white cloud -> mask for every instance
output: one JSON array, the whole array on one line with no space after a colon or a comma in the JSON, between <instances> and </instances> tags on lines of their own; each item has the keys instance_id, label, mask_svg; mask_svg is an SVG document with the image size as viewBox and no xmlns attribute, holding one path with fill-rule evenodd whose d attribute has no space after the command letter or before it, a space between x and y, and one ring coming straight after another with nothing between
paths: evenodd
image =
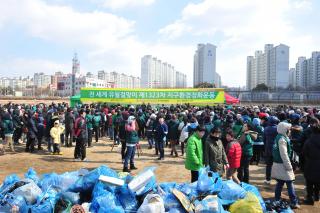
<instances>
[{"instance_id":1,"label":"white cloud","mask_svg":"<svg viewBox=\"0 0 320 213\"><path fill-rule=\"evenodd\" d=\"M23 28L31 36L52 42L58 45L67 46L70 50L70 59L74 49L88 53L85 55L79 55L81 66L81 71L85 73L88 71L95 72L102 69L109 71L116 71L139 76L141 71L141 57L147 54L151 54L158 58L175 66L177 70L184 72L188 71L192 65L193 46L188 46L170 45L162 42L146 43L141 42L135 35L134 22L114 15L109 13L95 11L90 13L80 13L69 7L53 5L49 5L39 0L27 0L19 1L15 0L7 11L11 16L10 20L7 24L15 24ZM10 59L8 63L2 64L2 70L20 71L19 73L31 73L43 71L49 73L53 73L53 71L61 70L65 72L69 72L71 68L71 61L66 65L44 60L40 60L16 59ZM192 77L188 76L190 86ZM0 2L0 13L2 8ZM25 72L20 72L21 70L25 70ZM22 66L25 62L26 66Z\"/></svg>"},{"instance_id":2,"label":"white cloud","mask_svg":"<svg viewBox=\"0 0 320 213\"><path fill-rule=\"evenodd\" d=\"M151 5L156 1L154 0L104 0L104 5L106 8L110 8L114 10L130 7L147 6Z\"/></svg>"},{"instance_id":3,"label":"white cloud","mask_svg":"<svg viewBox=\"0 0 320 213\"><path fill-rule=\"evenodd\" d=\"M113 53L116 57L119 53L127 51L130 47L130 43L135 42L134 35L134 28L135 22L109 13L96 11L83 13L77 11L70 7L64 6L50 5L40 0L13 0L10 4L6 4L2 1L0 4L0 26L15 25L19 27L31 37L42 39L54 44L65 47L70 50L70 59L74 50L79 50L90 55L96 52L103 51L111 53L110 57L104 59L104 63L99 67L93 66L96 64L94 58L89 63L85 63L82 70L90 71L94 68L101 69L110 68L109 63L114 61ZM87 55L80 55L80 59L86 59ZM119 45L123 43L129 45L127 47ZM122 58L115 61L125 60L126 59ZM71 58L69 67L71 67ZM31 65L36 65L36 63L32 63ZM8 18L1 18L2 17L10 17Z\"/></svg>"},{"instance_id":4,"label":"white cloud","mask_svg":"<svg viewBox=\"0 0 320 213\"><path fill-rule=\"evenodd\" d=\"M39 0L22 0L20 1L14 0L11 5L10 11L12 19L10 21L24 27L27 32L32 36L66 45L75 46L80 44L86 47L96 47L102 44L105 46L110 46L114 45L115 40L121 39L132 33L134 26L134 22L114 15L113 14L96 11L89 13L81 13L76 11L69 7L49 5Z\"/></svg>"},{"instance_id":5,"label":"white cloud","mask_svg":"<svg viewBox=\"0 0 320 213\"><path fill-rule=\"evenodd\" d=\"M246 72L246 56L254 54L254 50L263 49L265 43L273 43L276 45L283 43L291 46L290 62L292 67L303 49L309 51L308 56L313 49L312 44L315 44L314 37L300 31L290 19L290 15L297 11L301 12L311 10L311 2L307 0L261 0L257 1L247 0L226 0L222 1L218 0L205 0L199 4L191 3L186 6L181 13L181 18L166 26L159 30L160 35L165 39L177 40L189 36L189 37L199 39L211 37L212 40L202 40L203 43L209 42L217 45L217 71L221 74L223 83L236 86L245 84ZM218 36L223 37L214 40ZM234 75L236 73L240 75Z\"/></svg>"},{"instance_id":6,"label":"white cloud","mask_svg":"<svg viewBox=\"0 0 320 213\"><path fill-rule=\"evenodd\" d=\"M11 76L15 77L20 76L28 76L33 77L33 74L37 72L43 72L49 74L54 74L54 72L58 71L69 72L71 71L71 67L69 64L65 63L58 63L47 60L39 59L17 58L12 58L4 61L0 61L0 69L1 77Z\"/></svg>"},{"instance_id":7,"label":"white cloud","mask_svg":"<svg viewBox=\"0 0 320 213\"><path fill-rule=\"evenodd\" d=\"M182 21L178 20L172 24L168 25L165 27L159 30L160 35L161 34L165 34L170 39L174 39L179 37L183 35L181 34L187 33L191 31L192 31L192 27L187 25L188 24L183 23Z\"/></svg>"}]
</instances>

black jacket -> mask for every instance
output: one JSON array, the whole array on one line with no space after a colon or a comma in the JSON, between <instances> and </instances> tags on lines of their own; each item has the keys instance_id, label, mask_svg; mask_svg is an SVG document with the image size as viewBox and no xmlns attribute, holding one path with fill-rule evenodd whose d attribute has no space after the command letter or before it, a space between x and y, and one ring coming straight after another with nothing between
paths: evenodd
<instances>
[{"instance_id":1,"label":"black jacket","mask_svg":"<svg viewBox=\"0 0 320 213\"><path fill-rule=\"evenodd\" d=\"M320 133L315 133L311 135L311 136L305 143L303 148L303 152L305 159L304 175L307 180L312 182L319 183L320 183L320 171L319 167L320 163Z\"/></svg>"},{"instance_id":2,"label":"black jacket","mask_svg":"<svg viewBox=\"0 0 320 213\"><path fill-rule=\"evenodd\" d=\"M28 132L28 136L31 138L36 138L38 134L38 130L36 126L36 124L33 118L32 117L28 119L27 124Z\"/></svg>"},{"instance_id":3,"label":"black jacket","mask_svg":"<svg viewBox=\"0 0 320 213\"><path fill-rule=\"evenodd\" d=\"M74 127L75 119L74 115L70 112L67 112L65 115L65 127L67 131L72 131Z\"/></svg>"}]
</instances>

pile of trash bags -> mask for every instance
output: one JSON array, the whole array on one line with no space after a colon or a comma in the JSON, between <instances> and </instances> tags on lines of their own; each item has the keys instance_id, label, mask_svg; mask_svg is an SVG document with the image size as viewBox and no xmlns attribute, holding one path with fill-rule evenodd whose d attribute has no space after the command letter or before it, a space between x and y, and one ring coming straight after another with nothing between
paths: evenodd
<instances>
[{"instance_id":1,"label":"pile of trash bags","mask_svg":"<svg viewBox=\"0 0 320 213\"><path fill-rule=\"evenodd\" d=\"M173 213L188 212L205 213L209 212L214 213L223 213L227 212L236 213L254 213L267 212L272 207L267 208L265 203L256 187L242 182L241 186L230 180L222 180L217 173L210 172L208 168L201 169L199 173L199 181L192 183L177 183L173 182L163 183L157 183L155 174L154 173L155 167L150 167L146 168L136 176L132 176L128 173L118 173L104 165L92 170L81 169L78 171L68 172L61 174L52 173L42 175L40 178L31 167L22 180L15 174L7 176L0 188L0 212L15 212L30 213L57 212L61 213L78 212L90 212L94 213L111 212L119 213L128 212L147 213L151 212L158 213L162 213L166 212ZM290 212L287 205L283 212Z\"/></svg>"}]
</instances>

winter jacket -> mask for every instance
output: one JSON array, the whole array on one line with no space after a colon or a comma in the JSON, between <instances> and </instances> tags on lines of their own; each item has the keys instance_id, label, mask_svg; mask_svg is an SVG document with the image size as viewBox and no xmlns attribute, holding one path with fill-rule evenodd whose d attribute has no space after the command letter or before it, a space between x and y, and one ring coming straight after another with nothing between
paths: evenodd
<instances>
[{"instance_id":1,"label":"winter jacket","mask_svg":"<svg viewBox=\"0 0 320 213\"><path fill-rule=\"evenodd\" d=\"M146 118L145 114L141 114L143 115L138 116L137 121L138 124L140 129L144 128L146 124Z\"/></svg>"},{"instance_id":2,"label":"winter jacket","mask_svg":"<svg viewBox=\"0 0 320 213\"><path fill-rule=\"evenodd\" d=\"M179 121L177 120L170 120L168 123L168 140L178 140L179 138L179 133L178 135L179 131L178 133Z\"/></svg>"},{"instance_id":3,"label":"winter jacket","mask_svg":"<svg viewBox=\"0 0 320 213\"><path fill-rule=\"evenodd\" d=\"M93 117L93 127L97 128L100 127L101 121L101 116L99 114L95 114Z\"/></svg>"},{"instance_id":4,"label":"winter jacket","mask_svg":"<svg viewBox=\"0 0 320 213\"><path fill-rule=\"evenodd\" d=\"M231 168L236 169L240 167L240 163L242 154L242 150L241 146L238 141L231 141L233 142L229 142L227 146L227 157L230 169Z\"/></svg>"},{"instance_id":5,"label":"winter jacket","mask_svg":"<svg viewBox=\"0 0 320 213\"><path fill-rule=\"evenodd\" d=\"M273 124L266 127L263 134L263 139L265 147L265 155L268 156L272 156L272 151L275 139L278 133L277 130L277 125Z\"/></svg>"},{"instance_id":6,"label":"winter jacket","mask_svg":"<svg viewBox=\"0 0 320 213\"><path fill-rule=\"evenodd\" d=\"M214 127L212 123L211 122L209 123L205 123L204 125L205 129L205 133L203 137L202 136L203 145L203 147L207 138L210 134L212 128Z\"/></svg>"},{"instance_id":7,"label":"winter jacket","mask_svg":"<svg viewBox=\"0 0 320 213\"><path fill-rule=\"evenodd\" d=\"M120 126L120 124L123 119L121 114L117 114L111 118L113 119L112 123L113 121L113 127L118 130Z\"/></svg>"},{"instance_id":8,"label":"winter jacket","mask_svg":"<svg viewBox=\"0 0 320 213\"><path fill-rule=\"evenodd\" d=\"M279 163L283 163L283 160L282 160L280 151L279 142L281 139L286 141L287 149L287 154L289 157L289 159L291 155L292 157L292 151L291 142L288 137L284 135L278 134L275 140L275 143L273 149L273 162Z\"/></svg>"},{"instance_id":9,"label":"winter jacket","mask_svg":"<svg viewBox=\"0 0 320 213\"><path fill-rule=\"evenodd\" d=\"M31 116L31 118L29 118L27 122L28 134L27 133L28 137L33 138L33 139L37 137L38 131L34 120Z\"/></svg>"},{"instance_id":10,"label":"winter jacket","mask_svg":"<svg viewBox=\"0 0 320 213\"><path fill-rule=\"evenodd\" d=\"M119 125L119 131L118 135L120 139L121 140L125 140L126 138L126 131L125 129L126 121L122 119L122 120Z\"/></svg>"},{"instance_id":11,"label":"winter jacket","mask_svg":"<svg viewBox=\"0 0 320 213\"><path fill-rule=\"evenodd\" d=\"M71 131L72 131L74 127L75 119L74 115L70 112L67 112L65 116L65 126L66 130Z\"/></svg>"},{"instance_id":12,"label":"winter jacket","mask_svg":"<svg viewBox=\"0 0 320 213\"><path fill-rule=\"evenodd\" d=\"M168 128L166 124L165 123L161 124L159 123L156 128L155 139L158 141L164 141L168 133Z\"/></svg>"},{"instance_id":13,"label":"winter jacket","mask_svg":"<svg viewBox=\"0 0 320 213\"><path fill-rule=\"evenodd\" d=\"M293 149L296 153L301 154L303 146L300 142L301 141L299 141L302 136L303 132L303 130L302 126L298 125L294 125L291 129L290 139L293 147Z\"/></svg>"},{"instance_id":14,"label":"winter jacket","mask_svg":"<svg viewBox=\"0 0 320 213\"><path fill-rule=\"evenodd\" d=\"M246 131L248 132L244 132L242 136L240 138L240 143L242 150L242 157L249 158L251 158L253 155L253 141L256 140L257 136L257 133L253 131Z\"/></svg>"},{"instance_id":15,"label":"winter jacket","mask_svg":"<svg viewBox=\"0 0 320 213\"><path fill-rule=\"evenodd\" d=\"M3 118L2 123L4 134L5 135L13 135L14 130L13 123L12 119L8 118L4 117L6 118Z\"/></svg>"},{"instance_id":16,"label":"winter jacket","mask_svg":"<svg viewBox=\"0 0 320 213\"><path fill-rule=\"evenodd\" d=\"M126 124L125 128L126 130L126 145L129 146L135 146L139 141L138 132L137 134L136 127L136 122L132 122L131 124Z\"/></svg>"},{"instance_id":17,"label":"winter jacket","mask_svg":"<svg viewBox=\"0 0 320 213\"><path fill-rule=\"evenodd\" d=\"M115 126L116 117L119 115L116 114L112 114L111 119L113 129Z\"/></svg>"},{"instance_id":18,"label":"winter jacket","mask_svg":"<svg viewBox=\"0 0 320 213\"><path fill-rule=\"evenodd\" d=\"M296 141L295 147L301 147L301 149L302 149L306 141L310 138L312 134L312 130L310 126L305 129L303 131L300 137L297 142ZM298 151L300 150L294 150L298 153L302 153Z\"/></svg>"},{"instance_id":19,"label":"winter jacket","mask_svg":"<svg viewBox=\"0 0 320 213\"><path fill-rule=\"evenodd\" d=\"M227 157L221 140L220 139L218 140L214 139L209 136L206 140L205 142L204 153L204 165L206 166L210 165L210 170L214 172L218 172L221 175L225 174L224 173L224 165L228 164Z\"/></svg>"},{"instance_id":20,"label":"winter jacket","mask_svg":"<svg viewBox=\"0 0 320 213\"><path fill-rule=\"evenodd\" d=\"M152 138L154 135L154 131L156 127L155 125L156 121L154 119L150 118L149 118L146 124L146 135L148 138Z\"/></svg>"},{"instance_id":21,"label":"winter jacket","mask_svg":"<svg viewBox=\"0 0 320 213\"><path fill-rule=\"evenodd\" d=\"M93 116L90 114L86 114L85 118L86 122L87 129L93 129Z\"/></svg>"},{"instance_id":22,"label":"winter jacket","mask_svg":"<svg viewBox=\"0 0 320 213\"><path fill-rule=\"evenodd\" d=\"M86 122L85 118L84 118L81 116L79 116L76 120L75 122L74 133L77 138L86 139L88 134L87 133L87 129Z\"/></svg>"},{"instance_id":23,"label":"winter jacket","mask_svg":"<svg viewBox=\"0 0 320 213\"><path fill-rule=\"evenodd\" d=\"M188 170L195 171L199 171L202 166L203 168L203 154L202 141L198 134L196 132L188 139L187 144L187 150L186 155L185 168Z\"/></svg>"},{"instance_id":24,"label":"winter jacket","mask_svg":"<svg viewBox=\"0 0 320 213\"><path fill-rule=\"evenodd\" d=\"M24 124L23 125L22 118L19 116L20 115L15 113L13 116L13 122L14 128L18 129L16 128L22 128Z\"/></svg>"},{"instance_id":25,"label":"winter jacket","mask_svg":"<svg viewBox=\"0 0 320 213\"><path fill-rule=\"evenodd\" d=\"M188 126L191 124L187 123L186 125L184 125L183 121L182 123L184 126L182 128L179 139L179 142L185 142L185 140L189 137Z\"/></svg>"},{"instance_id":26,"label":"winter jacket","mask_svg":"<svg viewBox=\"0 0 320 213\"><path fill-rule=\"evenodd\" d=\"M54 126L54 122L57 120L59 120L58 116L54 115L53 116L49 115L47 117L47 121L46 132L47 136L50 136L50 131L53 126Z\"/></svg>"},{"instance_id":27,"label":"winter jacket","mask_svg":"<svg viewBox=\"0 0 320 213\"><path fill-rule=\"evenodd\" d=\"M65 128L64 127L60 125L61 126L57 126L56 128L56 126L51 128L50 132L50 136L53 138L53 142L56 144L60 144L61 143L61 139L60 135L63 134Z\"/></svg>"},{"instance_id":28,"label":"winter jacket","mask_svg":"<svg viewBox=\"0 0 320 213\"><path fill-rule=\"evenodd\" d=\"M38 117L37 116L35 123L36 121L36 125L38 130L38 137L42 137L44 134L45 129L44 124L44 119L42 115L40 113Z\"/></svg>"},{"instance_id":29,"label":"winter jacket","mask_svg":"<svg viewBox=\"0 0 320 213\"><path fill-rule=\"evenodd\" d=\"M290 142L289 138L287 136L287 127L285 126L292 126L289 124L284 124L284 122L282 122L278 125L277 130L278 134L280 134L277 141L274 142L279 146L274 146L275 150L277 148L277 149L278 154L276 154L276 150L273 154L274 158L278 155L282 158L281 159L282 163L277 163L280 162L276 159L275 158L273 164L272 168L272 172L271 175L274 179L286 181L290 181L295 179L295 177L292 166L290 160L288 151L288 147Z\"/></svg>"},{"instance_id":30,"label":"winter jacket","mask_svg":"<svg viewBox=\"0 0 320 213\"><path fill-rule=\"evenodd\" d=\"M221 127L222 126L222 122L221 119L216 119L215 121L214 119L213 125L216 127Z\"/></svg>"},{"instance_id":31,"label":"winter jacket","mask_svg":"<svg viewBox=\"0 0 320 213\"><path fill-rule=\"evenodd\" d=\"M108 127L112 127L112 115L110 112L108 115L107 113L106 120L106 124Z\"/></svg>"},{"instance_id":32,"label":"winter jacket","mask_svg":"<svg viewBox=\"0 0 320 213\"><path fill-rule=\"evenodd\" d=\"M234 136L234 138L238 138L242 135L243 131L242 132L243 126L241 123L237 122L233 125L233 126L232 128Z\"/></svg>"},{"instance_id":33,"label":"winter jacket","mask_svg":"<svg viewBox=\"0 0 320 213\"><path fill-rule=\"evenodd\" d=\"M320 163L320 133L315 134L315 133L311 135L311 136L306 142L304 145L303 150L303 154L305 158L304 171L304 175L306 179L307 180L316 183L320 183L320 171L319 167Z\"/></svg>"},{"instance_id":34,"label":"winter jacket","mask_svg":"<svg viewBox=\"0 0 320 213\"><path fill-rule=\"evenodd\" d=\"M255 125L254 131L257 132L257 136L256 140L253 141L253 145L259 145L263 146L264 144L263 140L264 128L262 126L258 125L256 127Z\"/></svg>"}]
</instances>

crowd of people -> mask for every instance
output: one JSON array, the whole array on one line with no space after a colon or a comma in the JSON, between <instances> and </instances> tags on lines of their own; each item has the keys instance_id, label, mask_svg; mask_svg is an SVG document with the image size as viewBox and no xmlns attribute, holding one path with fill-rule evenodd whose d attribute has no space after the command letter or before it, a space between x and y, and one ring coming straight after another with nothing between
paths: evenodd
<instances>
[{"instance_id":1,"label":"crowd of people","mask_svg":"<svg viewBox=\"0 0 320 213\"><path fill-rule=\"evenodd\" d=\"M276 180L275 193L275 199L280 200L283 187L286 183L292 208L299 208L299 202L294 188L295 172L297 168L305 174L307 196L304 203L312 205L319 200L320 178L320 113L318 109L307 107L295 107L283 105L275 106L228 106L224 105L216 106L198 107L187 105L156 106L146 105L130 106L99 104L85 104L70 108L67 103L30 105L9 103L0 107L0 135L3 142L2 151L15 151L15 146L23 141L27 143L24 151L32 153L43 149L43 145L47 144L47 151L53 155L62 155L61 146L70 147L74 146L74 161L87 161L86 149L93 146L93 139L97 144L100 137L108 137L112 140L114 145L121 145L121 156L123 164L123 171L128 172L137 169L135 165L135 154L137 149L141 149L139 142L147 139L148 149L154 149L156 158L161 162L165 157L165 147L170 148L170 155L174 157L185 156L185 168L191 172L191 182L198 181L200 167L209 166L212 171L239 184L250 181L250 165L254 164L259 165L262 161L266 164L265 179L264 183L270 185L272 178Z\"/></svg>"}]
</instances>

